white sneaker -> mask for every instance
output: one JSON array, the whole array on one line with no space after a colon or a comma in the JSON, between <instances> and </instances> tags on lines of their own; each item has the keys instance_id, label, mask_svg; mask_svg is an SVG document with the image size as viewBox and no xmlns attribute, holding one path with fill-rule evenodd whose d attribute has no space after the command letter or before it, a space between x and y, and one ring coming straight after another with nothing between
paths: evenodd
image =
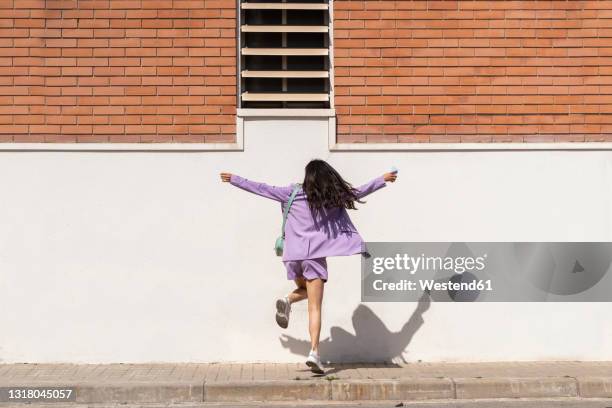
<instances>
[{"instance_id":1,"label":"white sneaker","mask_svg":"<svg viewBox=\"0 0 612 408\"><path fill-rule=\"evenodd\" d=\"M276 304L277 311L276 314L276 322L281 328L286 329L288 326L291 309L291 304L286 296L285 298L277 299Z\"/></svg>"},{"instance_id":2,"label":"white sneaker","mask_svg":"<svg viewBox=\"0 0 612 408\"><path fill-rule=\"evenodd\" d=\"M319 374L324 374L324 368L321 362L319 355L315 353L311 350L308 357L306 361L306 365L310 368L312 373Z\"/></svg>"}]
</instances>

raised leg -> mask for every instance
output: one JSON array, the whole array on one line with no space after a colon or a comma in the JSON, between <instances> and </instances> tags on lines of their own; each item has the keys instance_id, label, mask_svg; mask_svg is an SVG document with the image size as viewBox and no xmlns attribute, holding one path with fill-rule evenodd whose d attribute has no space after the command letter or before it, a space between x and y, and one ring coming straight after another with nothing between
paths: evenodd
<instances>
[{"instance_id":1,"label":"raised leg","mask_svg":"<svg viewBox=\"0 0 612 408\"><path fill-rule=\"evenodd\" d=\"M307 298L306 281L302 278L298 278L294 280L297 288L293 291L287 295L290 303L298 302Z\"/></svg>"}]
</instances>

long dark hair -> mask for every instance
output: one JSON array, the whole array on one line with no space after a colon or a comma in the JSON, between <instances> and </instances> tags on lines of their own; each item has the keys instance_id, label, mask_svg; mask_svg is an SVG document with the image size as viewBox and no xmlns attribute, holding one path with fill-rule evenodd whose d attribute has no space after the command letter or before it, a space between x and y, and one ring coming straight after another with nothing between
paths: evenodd
<instances>
[{"instance_id":1,"label":"long dark hair","mask_svg":"<svg viewBox=\"0 0 612 408\"><path fill-rule=\"evenodd\" d=\"M333 167L323 160L316 159L309 162L305 168L305 175L302 187L306 195L311 211L318 212L324 209L337 208L355 209L355 202L363 203L356 197L356 191L351 184L344 180L340 175Z\"/></svg>"}]
</instances>

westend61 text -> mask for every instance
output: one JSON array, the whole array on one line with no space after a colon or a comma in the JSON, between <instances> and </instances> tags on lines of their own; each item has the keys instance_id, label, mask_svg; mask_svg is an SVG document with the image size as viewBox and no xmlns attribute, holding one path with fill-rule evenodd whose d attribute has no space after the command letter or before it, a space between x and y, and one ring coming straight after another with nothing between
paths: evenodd
<instances>
[{"instance_id":1,"label":"westend61 text","mask_svg":"<svg viewBox=\"0 0 612 408\"><path fill-rule=\"evenodd\" d=\"M475 280L468 282L439 282L432 280L419 280L417 286L417 282L409 280L403 280L395 282L385 282L381 280L375 280L373 283L374 290L379 291L412 291L416 290L439 291L476 291L491 291L492 287L491 280Z\"/></svg>"}]
</instances>

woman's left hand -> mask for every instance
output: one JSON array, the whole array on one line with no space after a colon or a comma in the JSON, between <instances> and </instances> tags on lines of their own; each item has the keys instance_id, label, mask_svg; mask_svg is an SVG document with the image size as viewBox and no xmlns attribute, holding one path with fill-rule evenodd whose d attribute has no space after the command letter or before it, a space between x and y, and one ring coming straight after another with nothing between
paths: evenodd
<instances>
[{"instance_id":1,"label":"woman's left hand","mask_svg":"<svg viewBox=\"0 0 612 408\"><path fill-rule=\"evenodd\" d=\"M385 183L386 182L395 182L397 178L397 173L386 173L383 175Z\"/></svg>"}]
</instances>

